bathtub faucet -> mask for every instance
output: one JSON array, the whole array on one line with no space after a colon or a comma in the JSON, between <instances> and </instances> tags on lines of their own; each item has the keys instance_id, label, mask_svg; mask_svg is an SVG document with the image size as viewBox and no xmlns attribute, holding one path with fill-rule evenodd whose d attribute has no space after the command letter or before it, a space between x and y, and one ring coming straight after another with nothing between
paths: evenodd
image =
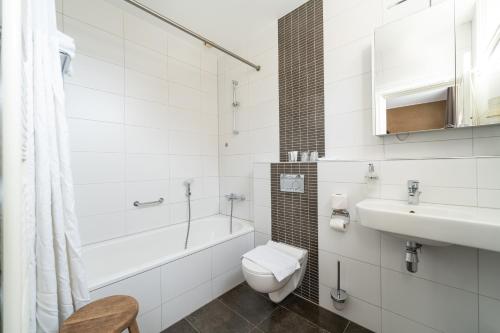
<instances>
[{"instance_id":1,"label":"bathtub faucet","mask_svg":"<svg viewBox=\"0 0 500 333\"><path fill-rule=\"evenodd\" d=\"M234 233L233 232L233 205L235 200L239 201L243 201L246 199L244 195L240 195L233 193L229 193L231 194L226 194L225 196L230 202L230 227L230 234Z\"/></svg>"}]
</instances>

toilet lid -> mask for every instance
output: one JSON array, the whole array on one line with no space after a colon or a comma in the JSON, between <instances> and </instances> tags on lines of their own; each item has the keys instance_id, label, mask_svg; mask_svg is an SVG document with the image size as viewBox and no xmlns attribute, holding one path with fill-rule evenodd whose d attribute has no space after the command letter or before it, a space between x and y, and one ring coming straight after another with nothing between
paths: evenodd
<instances>
[{"instance_id":1,"label":"toilet lid","mask_svg":"<svg viewBox=\"0 0 500 333\"><path fill-rule=\"evenodd\" d=\"M273 273L269 270L257 264L252 261L245 258L242 259L242 264L245 270L255 275L273 275Z\"/></svg>"}]
</instances>

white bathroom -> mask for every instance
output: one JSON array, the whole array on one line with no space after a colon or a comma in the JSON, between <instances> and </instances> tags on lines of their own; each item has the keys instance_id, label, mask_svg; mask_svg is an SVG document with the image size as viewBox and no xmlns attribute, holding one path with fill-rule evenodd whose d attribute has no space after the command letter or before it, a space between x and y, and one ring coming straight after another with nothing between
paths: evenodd
<instances>
[{"instance_id":1,"label":"white bathroom","mask_svg":"<svg viewBox=\"0 0 500 333\"><path fill-rule=\"evenodd\" d=\"M500 333L500 0L1 0L1 166L1 313L3 333L57 332L206 333L238 332L421 333Z\"/></svg>"}]
</instances>

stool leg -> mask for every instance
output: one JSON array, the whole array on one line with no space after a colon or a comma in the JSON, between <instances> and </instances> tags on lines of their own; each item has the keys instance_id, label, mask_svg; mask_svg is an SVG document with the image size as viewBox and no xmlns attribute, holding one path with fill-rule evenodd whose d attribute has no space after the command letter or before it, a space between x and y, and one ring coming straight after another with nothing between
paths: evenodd
<instances>
[{"instance_id":1,"label":"stool leg","mask_svg":"<svg viewBox=\"0 0 500 333\"><path fill-rule=\"evenodd\" d=\"M136 320L134 320L130 326L128 328L129 333L140 333Z\"/></svg>"}]
</instances>

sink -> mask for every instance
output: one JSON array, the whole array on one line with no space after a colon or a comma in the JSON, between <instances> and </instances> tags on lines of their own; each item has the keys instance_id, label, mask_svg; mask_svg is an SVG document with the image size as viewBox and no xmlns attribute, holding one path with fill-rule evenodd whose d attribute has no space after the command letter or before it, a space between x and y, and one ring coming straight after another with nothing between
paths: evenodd
<instances>
[{"instance_id":1,"label":"sink","mask_svg":"<svg viewBox=\"0 0 500 333\"><path fill-rule=\"evenodd\" d=\"M409 205L402 201L375 199L367 199L358 203L357 208L361 224L366 227L386 232L407 240L414 241L421 244L435 246L443 246L454 244L500 252L500 209L493 209L461 206L430 204Z\"/></svg>"}]
</instances>

